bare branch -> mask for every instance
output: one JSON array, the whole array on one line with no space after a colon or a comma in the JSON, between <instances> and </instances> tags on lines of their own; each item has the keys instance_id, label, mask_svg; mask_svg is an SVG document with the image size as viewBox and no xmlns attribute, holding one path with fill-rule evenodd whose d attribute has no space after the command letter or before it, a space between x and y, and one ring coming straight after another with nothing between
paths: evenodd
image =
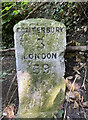
<instances>
[{"instance_id":1,"label":"bare branch","mask_svg":"<svg viewBox=\"0 0 88 120\"><path fill-rule=\"evenodd\" d=\"M66 46L66 52L72 51L76 51L87 52L88 50L88 46ZM15 48L8 48L10 49L6 49L0 50L0 53L10 52L11 51L15 51Z\"/></svg>"},{"instance_id":2,"label":"bare branch","mask_svg":"<svg viewBox=\"0 0 88 120\"><path fill-rule=\"evenodd\" d=\"M31 15L38 9L42 6L46 4L47 2L48 1L44 2L41 3L32 10L25 19L27 19L27 18L31 16L29 15Z\"/></svg>"}]
</instances>

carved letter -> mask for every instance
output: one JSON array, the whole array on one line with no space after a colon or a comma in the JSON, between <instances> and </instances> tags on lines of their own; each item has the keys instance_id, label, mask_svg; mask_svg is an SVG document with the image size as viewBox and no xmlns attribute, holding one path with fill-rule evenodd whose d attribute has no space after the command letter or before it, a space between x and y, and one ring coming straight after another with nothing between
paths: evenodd
<instances>
[{"instance_id":1,"label":"carved letter","mask_svg":"<svg viewBox=\"0 0 88 120\"><path fill-rule=\"evenodd\" d=\"M46 58L46 54L44 53L40 54L42 55L42 59L45 59Z\"/></svg>"},{"instance_id":2,"label":"carved letter","mask_svg":"<svg viewBox=\"0 0 88 120\"><path fill-rule=\"evenodd\" d=\"M51 58L51 54L49 52L47 55L48 60L49 59Z\"/></svg>"},{"instance_id":3,"label":"carved letter","mask_svg":"<svg viewBox=\"0 0 88 120\"><path fill-rule=\"evenodd\" d=\"M57 58L57 53L52 53L52 58L56 58L55 59Z\"/></svg>"},{"instance_id":4,"label":"carved letter","mask_svg":"<svg viewBox=\"0 0 88 120\"><path fill-rule=\"evenodd\" d=\"M33 54L29 54L29 58L32 59L33 59Z\"/></svg>"}]
</instances>

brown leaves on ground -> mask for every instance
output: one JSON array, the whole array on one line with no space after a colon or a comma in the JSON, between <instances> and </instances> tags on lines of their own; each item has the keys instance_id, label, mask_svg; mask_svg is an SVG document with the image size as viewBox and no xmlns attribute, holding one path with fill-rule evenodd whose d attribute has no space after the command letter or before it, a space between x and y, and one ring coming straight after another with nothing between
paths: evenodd
<instances>
[{"instance_id":1,"label":"brown leaves on ground","mask_svg":"<svg viewBox=\"0 0 88 120\"><path fill-rule=\"evenodd\" d=\"M88 107L88 101L84 102L82 104L83 107Z\"/></svg>"},{"instance_id":2,"label":"brown leaves on ground","mask_svg":"<svg viewBox=\"0 0 88 120\"><path fill-rule=\"evenodd\" d=\"M72 89L72 91L77 90L81 89L80 88L80 85L78 83L74 83L74 84L73 86L71 82L68 77L67 79L66 77L66 83L68 90ZM70 75L70 77L71 77L71 76Z\"/></svg>"},{"instance_id":3,"label":"brown leaves on ground","mask_svg":"<svg viewBox=\"0 0 88 120\"><path fill-rule=\"evenodd\" d=\"M70 80L74 78L71 76L70 76L66 78L66 84L68 91L66 93L66 99L69 103L70 102L74 103L74 107L75 109L79 107L79 106L83 108L86 107L88 107L88 101L84 102L84 97L82 96L80 91L81 85L80 85L77 83L76 82L76 80L74 80L75 82L72 83Z\"/></svg>"},{"instance_id":4,"label":"brown leaves on ground","mask_svg":"<svg viewBox=\"0 0 88 120\"><path fill-rule=\"evenodd\" d=\"M75 100L74 104L74 108L78 108L79 106L79 105Z\"/></svg>"},{"instance_id":5,"label":"brown leaves on ground","mask_svg":"<svg viewBox=\"0 0 88 120\"><path fill-rule=\"evenodd\" d=\"M68 99L73 99L70 101L75 100L77 101L81 100L81 97L79 92L74 91L72 92L68 92L67 91L66 96L70 98Z\"/></svg>"},{"instance_id":6,"label":"brown leaves on ground","mask_svg":"<svg viewBox=\"0 0 88 120\"><path fill-rule=\"evenodd\" d=\"M7 118L15 118L14 113L14 106L12 105L8 105L4 110L3 112L3 116Z\"/></svg>"}]
</instances>

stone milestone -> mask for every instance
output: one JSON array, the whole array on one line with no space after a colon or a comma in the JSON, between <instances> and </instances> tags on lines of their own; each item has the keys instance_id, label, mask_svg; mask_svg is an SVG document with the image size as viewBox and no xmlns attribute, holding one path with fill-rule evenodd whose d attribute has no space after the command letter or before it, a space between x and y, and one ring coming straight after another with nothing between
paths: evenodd
<instances>
[{"instance_id":1,"label":"stone milestone","mask_svg":"<svg viewBox=\"0 0 88 120\"><path fill-rule=\"evenodd\" d=\"M18 82L19 102L19 108L17 116L20 118L52 118L52 117L57 111L59 107L59 106L64 99L65 95L65 81L63 77L65 71L64 54L66 46L66 30L65 26L61 23L53 20L45 19L41 18L43 19L37 18L39 19L30 19L21 21L17 24L14 27L15 50L16 59L17 77Z\"/></svg>"}]
</instances>

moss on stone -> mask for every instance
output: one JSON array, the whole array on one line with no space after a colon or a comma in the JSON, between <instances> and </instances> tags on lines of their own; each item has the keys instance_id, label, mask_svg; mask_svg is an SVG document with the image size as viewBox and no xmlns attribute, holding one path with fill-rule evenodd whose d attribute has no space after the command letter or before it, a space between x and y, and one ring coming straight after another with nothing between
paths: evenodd
<instances>
[{"instance_id":1,"label":"moss on stone","mask_svg":"<svg viewBox=\"0 0 88 120\"><path fill-rule=\"evenodd\" d=\"M58 108L60 104L64 98L65 88L65 82L63 78L60 75L60 78L56 69L57 65L56 62L60 62L59 57L59 55L58 58L54 60L48 59L31 59L24 59L24 56L27 56L34 53L38 55L39 53L39 55L43 53L47 54L48 53L58 53L58 55L62 52L60 51L64 52L65 48L65 43L63 43L63 35L65 35L65 29L63 32L59 33L59 39L57 33L49 34L44 34L44 32L41 32L39 35L36 31L34 35L33 32L31 34L27 32L21 34L23 35L20 36L23 36L20 42L20 44L23 48L24 49L24 53L22 55L21 59L27 66L27 72L30 76L30 78L29 80L26 76L25 80L22 80L21 83L23 87L23 92L20 97L20 103L18 117L25 118L47 118L51 117ZM30 20L25 20L18 23L14 28L14 32L16 32L16 29L19 28L25 28L33 26L40 27L51 27L49 26L57 27L55 26L62 27L66 28L65 27L63 24L52 20L42 19L28 19ZM44 71L43 63L44 64L48 64L49 66L49 72ZM35 65L39 65L39 67L37 68L34 68L32 67ZM40 38L40 40L37 39ZM34 73L33 70L33 69L34 69ZM35 70L35 69L36 69L36 73Z\"/></svg>"}]
</instances>

